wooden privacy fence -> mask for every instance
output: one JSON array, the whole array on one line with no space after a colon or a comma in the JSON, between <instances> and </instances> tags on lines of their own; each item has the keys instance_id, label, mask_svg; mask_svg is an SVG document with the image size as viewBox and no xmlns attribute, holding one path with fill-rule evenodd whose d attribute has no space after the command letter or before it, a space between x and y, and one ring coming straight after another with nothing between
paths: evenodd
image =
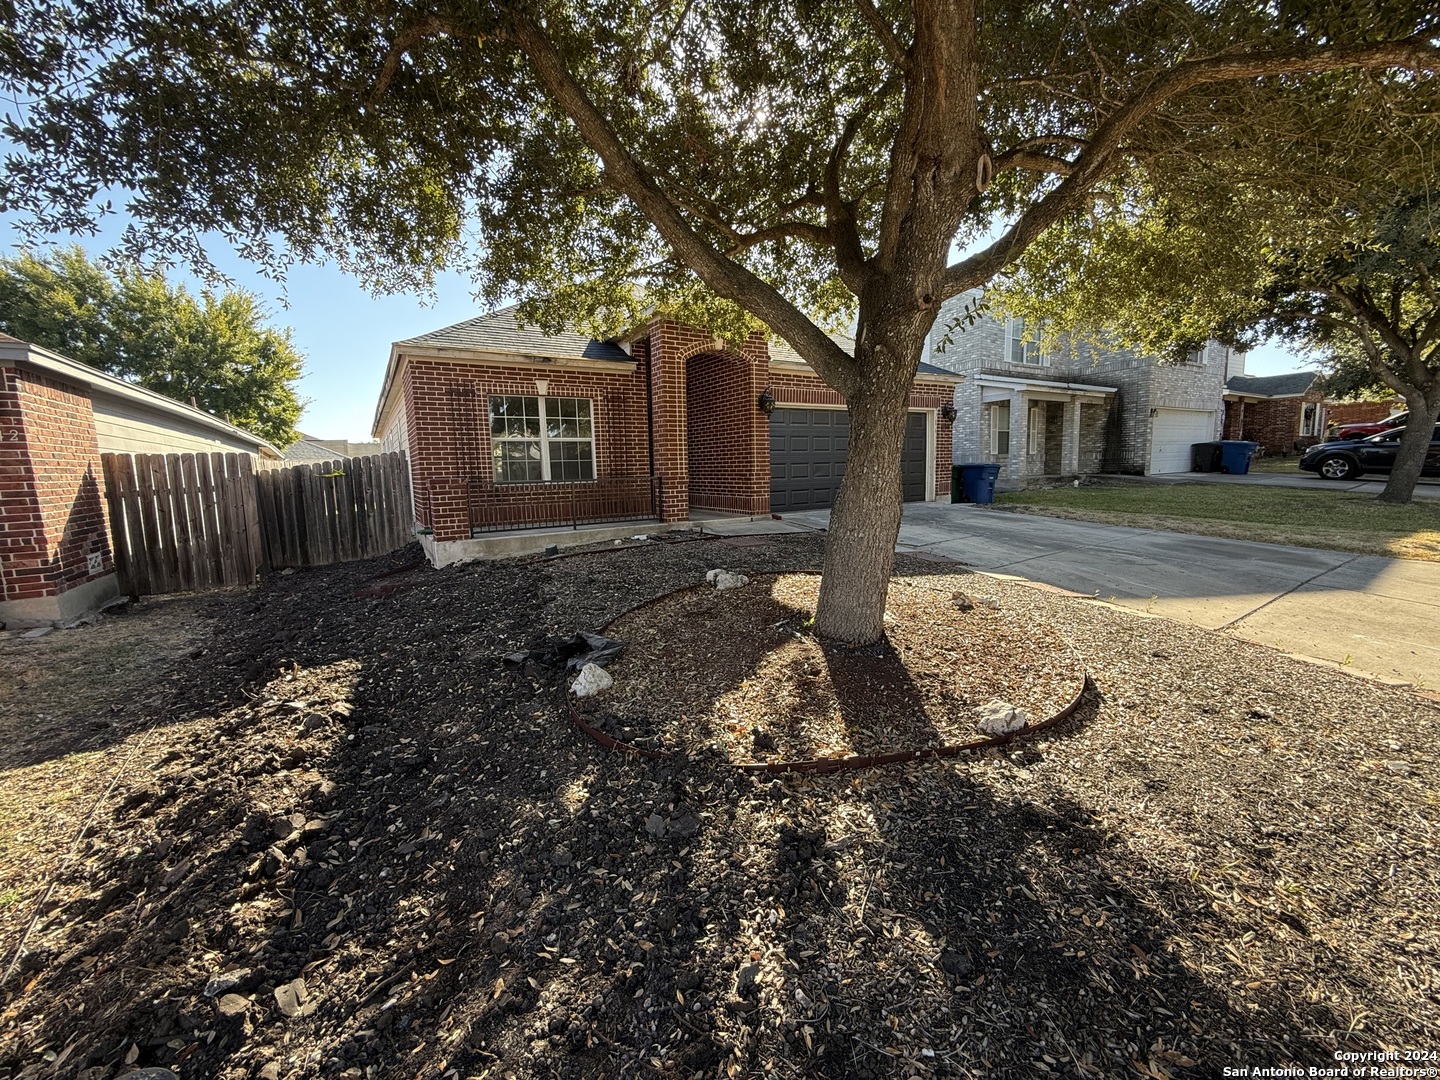
<instances>
[{"instance_id":1,"label":"wooden privacy fence","mask_svg":"<svg viewBox=\"0 0 1440 1080\"><path fill-rule=\"evenodd\" d=\"M320 565L372 557L395 550L413 540L413 521L407 464L403 453L390 453L320 463L263 469L258 475L260 518L268 564L271 569Z\"/></svg>"},{"instance_id":2,"label":"wooden privacy fence","mask_svg":"<svg viewBox=\"0 0 1440 1080\"><path fill-rule=\"evenodd\" d=\"M102 459L114 554L122 591L130 595L152 595L251 584L266 571L366 558L395 550L411 540L411 513L407 467L403 454L390 454L256 471L248 454L199 454L155 455L103 454Z\"/></svg>"},{"instance_id":3,"label":"wooden privacy fence","mask_svg":"<svg viewBox=\"0 0 1440 1080\"><path fill-rule=\"evenodd\" d=\"M254 474L249 456L237 453L140 455L102 454L114 557L122 591L130 595L155 595L254 583L264 560Z\"/></svg>"}]
</instances>

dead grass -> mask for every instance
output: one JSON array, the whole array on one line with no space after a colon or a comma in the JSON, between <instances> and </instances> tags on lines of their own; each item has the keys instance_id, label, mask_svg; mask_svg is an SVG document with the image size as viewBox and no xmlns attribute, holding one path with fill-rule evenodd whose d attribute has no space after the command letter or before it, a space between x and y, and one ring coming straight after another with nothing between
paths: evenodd
<instances>
[{"instance_id":1,"label":"dead grass","mask_svg":"<svg viewBox=\"0 0 1440 1080\"><path fill-rule=\"evenodd\" d=\"M212 631L210 619L200 614L201 601L188 599L146 603L141 613L114 616L33 639L18 631L0 634L0 935L7 938L26 901L41 889L60 852L68 847L91 807L139 733L135 721L146 704L159 700L166 690L164 674Z\"/></svg>"},{"instance_id":2,"label":"dead grass","mask_svg":"<svg viewBox=\"0 0 1440 1080\"><path fill-rule=\"evenodd\" d=\"M1440 500L1417 499L1406 507L1381 504L1373 496L1352 493L1223 484L1185 483L1175 485L1116 483L1015 492L997 496L996 505L1002 509L1075 520L1428 561L1440 561Z\"/></svg>"}]
</instances>

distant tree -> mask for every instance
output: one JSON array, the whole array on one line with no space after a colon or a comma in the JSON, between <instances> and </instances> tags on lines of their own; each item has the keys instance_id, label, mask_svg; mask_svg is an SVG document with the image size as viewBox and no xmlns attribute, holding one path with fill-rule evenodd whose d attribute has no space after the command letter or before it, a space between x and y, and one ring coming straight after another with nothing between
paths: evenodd
<instances>
[{"instance_id":1,"label":"distant tree","mask_svg":"<svg viewBox=\"0 0 1440 1080\"><path fill-rule=\"evenodd\" d=\"M923 346L944 300L985 285L1061 219L1090 205L1096 188L1130 161L1164 169L1272 137L1287 102L1328 78L1325 130L1363 129L1377 109L1434 110L1440 63L1434 0L1261 5L1249 0L1026 0L695 0L376 3L372 0L53 0L0 6L0 91L15 102L0 130L15 149L0 160L0 205L38 231L88 227L123 188L137 249L199 260L212 233L271 263L327 255L380 288L423 284L443 265L472 269L488 298L510 293L541 326L611 327L662 310L732 337L763 327L788 342L849 405L849 464L830 519L816 624L819 634L861 644L879 639L902 507L899 467L909 394ZM994 242L952 261L999 214L1012 224ZM854 316L859 329L853 357L823 331Z\"/></svg>"},{"instance_id":2,"label":"distant tree","mask_svg":"<svg viewBox=\"0 0 1440 1080\"><path fill-rule=\"evenodd\" d=\"M217 415L283 448L297 439L296 426L304 406L294 387L302 372L303 358L292 345L290 331L266 326L266 315L254 296L243 291L203 292L197 299L183 287L170 285L163 277L126 264L111 269L90 260L80 248L72 247L41 254L26 253L0 260L0 329L14 336Z\"/></svg>"}]
</instances>

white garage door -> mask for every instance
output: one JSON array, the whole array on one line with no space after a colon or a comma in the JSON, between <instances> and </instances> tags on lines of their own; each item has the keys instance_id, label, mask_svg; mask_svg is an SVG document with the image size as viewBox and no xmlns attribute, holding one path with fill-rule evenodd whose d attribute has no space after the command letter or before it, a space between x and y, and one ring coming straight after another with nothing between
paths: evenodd
<instances>
[{"instance_id":1,"label":"white garage door","mask_svg":"<svg viewBox=\"0 0 1440 1080\"><path fill-rule=\"evenodd\" d=\"M1192 462L1191 448L1194 443L1215 441L1216 437L1215 412L1211 411L1168 409L1157 409L1153 419L1150 463L1148 471L1152 473L1190 472Z\"/></svg>"}]
</instances>

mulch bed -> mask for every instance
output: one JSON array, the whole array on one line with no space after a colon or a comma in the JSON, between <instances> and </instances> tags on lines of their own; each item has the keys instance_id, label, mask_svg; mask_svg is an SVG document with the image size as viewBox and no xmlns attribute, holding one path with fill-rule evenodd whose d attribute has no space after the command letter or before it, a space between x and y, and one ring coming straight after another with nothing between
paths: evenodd
<instances>
[{"instance_id":1,"label":"mulch bed","mask_svg":"<svg viewBox=\"0 0 1440 1080\"><path fill-rule=\"evenodd\" d=\"M1037 723L1055 714L1073 698L1084 678L1083 666L1069 643L1055 629L975 599L962 591L896 582L887 597L887 638L881 645L857 649L822 640L809 631L818 597L818 575L759 575L745 588L723 591L699 585L621 616L607 632L628 644L623 658L610 668L617 681L615 689L580 709L591 726L634 746L683 753L712 750L733 763L881 754L967 742L981 737L978 707L996 699L1017 706Z\"/></svg>"},{"instance_id":2,"label":"mulch bed","mask_svg":"<svg viewBox=\"0 0 1440 1080\"><path fill-rule=\"evenodd\" d=\"M560 678L501 657L580 631L727 567L755 577L735 614L759 618L766 601L802 612L802 600L762 600L780 577L819 568L819 537L783 536L759 547L705 541L379 576L415 554L276 577L254 592L206 600L214 629L153 700L125 689L83 749L129 763L74 860L59 861L58 883L0 997L0 1076L118 1077L130 1065L166 1065L185 1077L1212 1076L1223 1066L1332 1065L1335 1052L1440 1046L1437 709L1409 694L1289 660L1240 641L964 572L960 567L899 557L897 598L965 593L1041 655L1044 633L1075 642L1096 688L1080 711L1038 738L954 761L816 777L748 777L729 761L753 753L754 727L783 746L878 745L886 736L846 702L887 701L899 667L911 672L914 736L962 726L961 699L991 692L926 680L971 653L996 666L982 633L919 635L902 651L893 632L886 678L870 688L837 681L802 627L780 645L797 653L788 684L820 678L806 673L822 658L828 669L797 715L785 710L730 655L776 654L660 605L634 626L690 628L706 663L642 640L614 667L616 721L654 724L664 761L605 753L569 724ZM21 878L0 866L0 886L25 900L2 913L18 931L47 882L32 864ZM703 690L681 674L715 667L718 683ZM651 680L643 708L624 688ZM729 694L739 731L714 704ZM682 603L720 604L698 589Z\"/></svg>"}]
</instances>

